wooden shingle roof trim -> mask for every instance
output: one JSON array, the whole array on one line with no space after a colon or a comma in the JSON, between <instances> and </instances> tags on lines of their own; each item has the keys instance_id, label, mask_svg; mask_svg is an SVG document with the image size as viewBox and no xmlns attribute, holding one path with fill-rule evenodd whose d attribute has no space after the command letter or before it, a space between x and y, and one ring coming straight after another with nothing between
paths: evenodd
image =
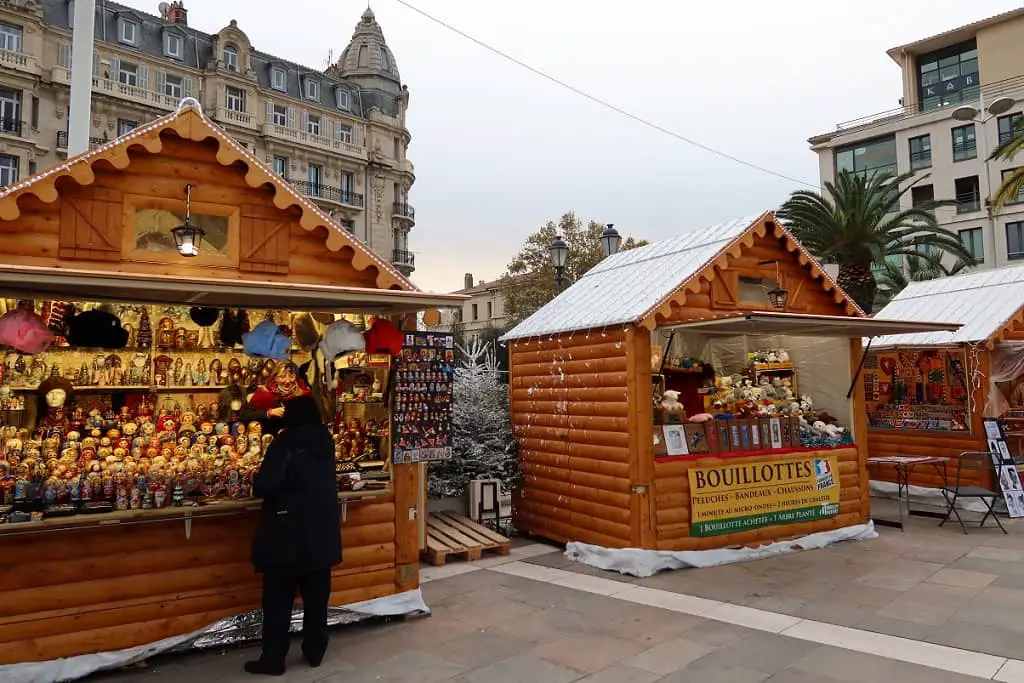
<instances>
[{"instance_id":1,"label":"wooden shingle roof trim","mask_svg":"<svg viewBox=\"0 0 1024 683\"><path fill-rule=\"evenodd\" d=\"M58 179L69 178L82 187L95 183L94 164L104 161L120 171L130 166L129 148L140 146L152 154L158 154L164 145L160 135L171 130L181 138L201 142L211 138L218 142L217 161L226 167L242 161L247 167L244 178L248 186L256 188L269 185L274 191L272 198L273 204L282 211L296 206L300 213L298 221L304 230L312 231L322 227L327 231L326 247L334 253L348 247L352 252L352 266L361 272L373 266L377 271L376 285L379 289L420 290L389 263L373 252L331 219L311 201L268 168L253 154L230 138L222 129L204 116L198 103L193 98L186 98L176 111L142 126L110 142L73 157L44 171L4 188L0 193L0 219L14 221L22 214L18 203L21 198L31 195L47 204L59 200Z\"/></svg>"}]
</instances>

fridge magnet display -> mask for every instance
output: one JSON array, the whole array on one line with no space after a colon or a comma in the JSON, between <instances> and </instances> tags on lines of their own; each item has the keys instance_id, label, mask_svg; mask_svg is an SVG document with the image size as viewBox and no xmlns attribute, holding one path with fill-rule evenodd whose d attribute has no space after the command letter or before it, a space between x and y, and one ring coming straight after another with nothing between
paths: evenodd
<instances>
[{"instance_id":1,"label":"fridge magnet display","mask_svg":"<svg viewBox=\"0 0 1024 683\"><path fill-rule=\"evenodd\" d=\"M453 375L454 371L454 339L452 335L420 332L406 332L404 345L395 363L393 395L393 462L397 464L450 459L452 455L451 439Z\"/></svg>"}]
</instances>

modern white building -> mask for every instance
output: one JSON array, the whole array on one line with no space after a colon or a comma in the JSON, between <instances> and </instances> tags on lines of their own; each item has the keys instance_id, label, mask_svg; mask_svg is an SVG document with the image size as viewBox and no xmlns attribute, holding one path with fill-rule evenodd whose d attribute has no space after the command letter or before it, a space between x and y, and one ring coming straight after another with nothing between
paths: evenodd
<instances>
[{"instance_id":1,"label":"modern white building","mask_svg":"<svg viewBox=\"0 0 1024 683\"><path fill-rule=\"evenodd\" d=\"M995 214L988 204L1004 176L1018 165L1024 166L1024 156L1013 163L987 160L993 150L1010 136L1024 113L1024 8L1019 9L888 50L888 54L902 70L903 91L897 109L837 124L835 130L812 137L809 142L818 155L821 180L831 182L841 170L869 173L883 170L896 174L913 171L928 177L917 182L905 198L906 206L932 198L955 200L957 205L937 211L941 225L957 233L985 269L1024 260L1024 194Z\"/></svg>"}]
</instances>

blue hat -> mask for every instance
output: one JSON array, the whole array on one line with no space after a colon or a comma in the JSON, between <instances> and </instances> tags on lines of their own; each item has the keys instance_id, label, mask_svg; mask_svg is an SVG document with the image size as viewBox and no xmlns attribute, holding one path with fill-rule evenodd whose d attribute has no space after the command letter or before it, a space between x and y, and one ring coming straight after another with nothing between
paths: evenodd
<instances>
[{"instance_id":1,"label":"blue hat","mask_svg":"<svg viewBox=\"0 0 1024 683\"><path fill-rule=\"evenodd\" d=\"M243 343L244 353L251 356L264 357L280 360L288 359L288 354L291 344L291 340L283 334L276 324L269 320L265 320L243 336Z\"/></svg>"}]
</instances>

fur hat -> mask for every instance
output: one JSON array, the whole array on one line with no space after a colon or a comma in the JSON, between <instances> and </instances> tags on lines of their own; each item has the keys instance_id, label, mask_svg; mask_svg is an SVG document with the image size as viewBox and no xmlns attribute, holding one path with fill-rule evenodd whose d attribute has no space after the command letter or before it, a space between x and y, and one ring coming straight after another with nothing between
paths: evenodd
<instances>
[{"instance_id":1,"label":"fur hat","mask_svg":"<svg viewBox=\"0 0 1024 683\"><path fill-rule=\"evenodd\" d=\"M350 352L361 351L365 350L365 342L362 335L356 326L346 320L338 320L327 328L319 347L328 363L332 363L340 356Z\"/></svg>"},{"instance_id":2,"label":"fur hat","mask_svg":"<svg viewBox=\"0 0 1024 683\"><path fill-rule=\"evenodd\" d=\"M233 313L230 309L224 310L219 333L220 342L222 346L230 348L242 343L243 325L242 317L245 313L241 311Z\"/></svg>"},{"instance_id":3,"label":"fur hat","mask_svg":"<svg viewBox=\"0 0 1024 683\"><path fill-rule=\"evenodd\" d=\"M244 352L248 355L283 360L287 359L291 341L272 320L264 320L251 331L243 335Z\"/></svg>"},{"instance_id":4,"label":"fur hat","mask_svg":"<svg viewBox=\"0 0 1024 683\"><path fill-rule=\"evenodd\" d=\"M201 328L210 327L215 324L220 315L220 310L213 308L195 307L191 307L189 312L191 320Z\"/></svg>"},{"instance_id":5,"label":"fur hat","mask_svg":"<svg viewBox=\"0 0 1024 683\"><path fill-rule=\"evenodd\" d=\"M0 345L8 346L25 353L34 354L44 351L49 345L53 338L53 334L44 323L42 318L29 309L20 308L9 312L0 317Z\"/></svg>"},{"instance_id":6,"label":"fur hat","mask_svg":"<svg viewBox=\"0 0 1024 683\"><path fill-rule=\"evenodd\" d=\"M302 313L295 317L293 322L294 330L294 337L300 348L306 351L311 351L315 349L320 340L320 335L313 317L307 313Z\"/></svg>"},{"instance_id":7,"label":"fur hat","mask_svg":"<svg viewBox=\"0 0 1024 683\"><path fill-rule=\"evenodd\" d=\"M68 323L68 341L71 346L89 348L118 349L124 348L127 344L130 333L121 326L120 320L112 313L98 309L76 314Z\"/></svg>"},{"instance_id":8,"label":"fur hat","mask_svg":"<svg viewBox=\"0 0 1024 683\"><path fill-rule=\"evenodd\" d=\"M398 356L404 344L404 335L391 321L384 318L378 318L373 323L370 329L364 334L366 351L370 353L387 352L393 357Z\"/></svg>"}]
</instances>

